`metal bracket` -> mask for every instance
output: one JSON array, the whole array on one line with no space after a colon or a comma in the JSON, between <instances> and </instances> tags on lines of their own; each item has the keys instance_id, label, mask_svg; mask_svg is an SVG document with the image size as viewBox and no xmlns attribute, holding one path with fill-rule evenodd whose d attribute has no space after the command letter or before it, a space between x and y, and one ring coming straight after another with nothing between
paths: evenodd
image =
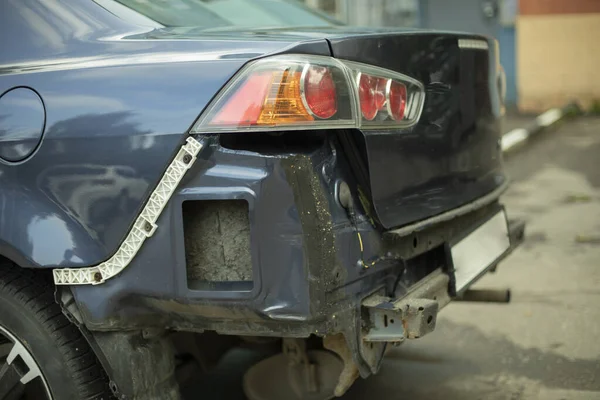
<instances>
[{"instance_id":1,"label":"metal bracket","mask_svg":"<svg viewBox=\"0 0 600 400\"><path fill-rule=\"evenodd\" d=\"M364 341L377 342L401 342L407 339L414 339L419 338L431 332L435 329L438 311L450 301L448 290L449 277L440 270L437 270L426 278L410 292L400 299L394 299L378 295L371 296L363 301L363 309L366 314L366 329L363 336Z\"/></svg>"}]
</instances>

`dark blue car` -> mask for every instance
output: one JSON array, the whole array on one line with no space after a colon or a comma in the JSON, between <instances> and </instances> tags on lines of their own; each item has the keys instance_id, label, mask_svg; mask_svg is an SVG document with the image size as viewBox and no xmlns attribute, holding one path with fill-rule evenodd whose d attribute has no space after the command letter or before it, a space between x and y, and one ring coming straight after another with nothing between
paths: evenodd
<instances>
[{"instance_id":1,"label":"dark blue car","mask_svg":"<svg viewBox=\"0 0 600 400\"><path fill-rule=\"evenodd\" d=\"M342 25L295 2L277 0L4 0L0 1L0 399L173 399L233 347L257 347L267 355L245 375L244 388L249 399L324 399L342 395L357 378L376 373L388 346L423 336L434 329L438 311L496 265L520 242L524 226L509 221L499 199L507 184L499 142L503 109L503 81L496 40L476 35L406 29L361 29Z\"/></svg>"}]
</instances>

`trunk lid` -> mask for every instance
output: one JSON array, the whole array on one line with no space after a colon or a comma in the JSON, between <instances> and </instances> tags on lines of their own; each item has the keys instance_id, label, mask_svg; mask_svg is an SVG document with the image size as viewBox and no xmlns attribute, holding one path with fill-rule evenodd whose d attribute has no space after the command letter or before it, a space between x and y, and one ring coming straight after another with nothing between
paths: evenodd
<instances>
[{"instance_id":1,"label":"trunk lid","mask_svg":"<svg viewBox=\"0 0 600 400\"><path fill-rule=\"evenodd\" d=\"M380 224L387 229L395 228L445 212L470 202L504 185L506 178L503 172L501 150L499 144L502 107L498 89L496 41L478 36L453 33L414 32L378 33L328 38L334 57L374 65L403 73L422 82L426 93L424 108L418 124L410 128L387 131L369 131L349 133L342 141L357 177L363 205L374 213Z\"/></svg>"}]
</instances>

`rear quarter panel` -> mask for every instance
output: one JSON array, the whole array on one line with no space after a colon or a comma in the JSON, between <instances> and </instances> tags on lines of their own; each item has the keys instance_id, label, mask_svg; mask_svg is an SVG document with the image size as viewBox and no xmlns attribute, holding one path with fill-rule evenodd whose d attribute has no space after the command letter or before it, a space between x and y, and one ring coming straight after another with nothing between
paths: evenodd
<instances>
[{"instance_id":1,"label":"rear quarter panel","mask_svg":"<svg viewBox=\"0 0 600 400\"><path fill-rule=\"evenodd\" d=\"M65 0L48 3L35 0L1 2L0 13L0 94L18 86L32 88L41 96L46 112L45 127L41 143L33 155L17 164L0 161L0 253L24 267L73 267L94 265L103 261L114 253L146 199L184 139L184 135L208 102L237 70L249 59L284 48L290 44L279 41L237 41L233 39L183 40L131 40L129 36L141 32L141 28L127 25L94 3Z\"/></svg>"}]
</instances>

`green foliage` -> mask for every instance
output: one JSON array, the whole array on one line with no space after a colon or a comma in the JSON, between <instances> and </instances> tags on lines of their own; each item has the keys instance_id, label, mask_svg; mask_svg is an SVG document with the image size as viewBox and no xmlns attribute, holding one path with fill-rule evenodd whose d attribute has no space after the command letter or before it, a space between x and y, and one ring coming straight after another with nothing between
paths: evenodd
<instances>
[{"instance_id":1,"label":"green foliage","mask_svg":"<svg viewBox=\"0 0 600 400\"><path fill-rule=\"evenodd\" d=\"M600 115L600 99L597 99L593 101L588 111L590 115Z\"/></svg>"}]
</instances>

